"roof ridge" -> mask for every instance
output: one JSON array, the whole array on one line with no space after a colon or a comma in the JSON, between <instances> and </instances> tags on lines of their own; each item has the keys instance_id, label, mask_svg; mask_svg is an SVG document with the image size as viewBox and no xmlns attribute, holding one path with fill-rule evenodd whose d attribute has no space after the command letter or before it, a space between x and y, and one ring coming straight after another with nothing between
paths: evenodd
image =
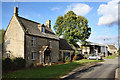
<instances>
[{"instance_id":1,"label":"roof ridge","mask_svg":"<svg viewBox=\"0 0 120 80\"><path fill-rule=\"evenodd\" d=\"M28 21L30 21L34 23L40 24L42 24L35 21L28 19L24 18L20 16L18 16L18 17Z\"/></svg>"}]
</instances>

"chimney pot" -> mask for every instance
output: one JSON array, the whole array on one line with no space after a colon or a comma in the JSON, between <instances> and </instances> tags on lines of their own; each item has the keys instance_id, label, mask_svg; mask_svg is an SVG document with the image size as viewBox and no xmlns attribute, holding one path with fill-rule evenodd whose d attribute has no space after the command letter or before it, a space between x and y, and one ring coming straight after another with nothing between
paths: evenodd
<instances>
[{"instance_id":1,"label":"chimney pot","mask_svg":"<svg viewBox=\"0 0 120 80\"><path fill-rule=\"evenodd\" d=\"M115 43L112 45L115 46Z\"/></svg>"},{"instance_id":2,"label":"chimney pot","mask_svg":"<svg viewBox=\"0 0 120 80\"><path fill-rule=\"evenodd\" d=\"M51 21L50 20L46 20L46 26L49 28L51 28Z\"/></svg>"},{"instance_id":3,"label":"chimney pot","mask_svg":"<svg viewBox=\"0 0 120 80\"><path fill-rule=\"evenodd\" d=\"M14 7L14 13L17 17L18 15L18 7Z\"/></svg>"}]
</instances>

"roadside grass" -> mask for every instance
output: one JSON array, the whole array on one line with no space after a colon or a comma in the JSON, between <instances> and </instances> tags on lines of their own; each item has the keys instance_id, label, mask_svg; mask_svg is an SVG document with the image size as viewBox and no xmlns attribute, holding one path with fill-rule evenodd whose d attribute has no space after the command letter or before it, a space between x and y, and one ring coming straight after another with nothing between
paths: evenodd
<instances>
[{"instance_id":1,"label":"roadside grass","mask_svg":"<svg viewBox=\"0 0 120 80\"><path fill-rule=\"evenodd\" d=\"M104 59L115 59L116 58L115 55L110 55L112 56L102 57Z\"/></svg>"},{"instance_id":2,"label":"roadside grass","mask_svg":"<svg viewBox=\"0 0 120 80\"><path fill-rule=\"evenodd\" d=\"M91 60L83 59L81 60L75 61L68 63L63 64L51 65L53 66L40 67L28 69L15 71L14 72L10 72L5 74L4 73L2 77L4 78L2 79L7 78L59 78L59 77L64 75L76 68L83 65L84 63L97 62L101 62L104 60Z\"/></svg>"},{"instance_id":3,"label":"roadside grass","mask_svg":"<svg viewBox=\"0 0 120 80\"><path fill-rule=\"evenodd\" d=\"M120 79L120 68L118 68L118 79Z\"/></svg>"},{"instance_id":4,"label":"roadside grass","mask_svg":"<svg viewBox=\"0 0 120 80\"><path fill-rule=\"evenodd\" d=\"M74 61L75 62L80 63L84 63L97 62L103 62L105 60L93 60L83 59L82 60Z\"/></svg>"}]
</instances>

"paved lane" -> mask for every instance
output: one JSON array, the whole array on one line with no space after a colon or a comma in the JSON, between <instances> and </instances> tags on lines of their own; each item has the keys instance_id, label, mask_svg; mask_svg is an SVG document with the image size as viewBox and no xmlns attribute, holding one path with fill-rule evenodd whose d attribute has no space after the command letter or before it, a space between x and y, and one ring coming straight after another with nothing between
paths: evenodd
<instances>
[{"instance_id":1,"label":"paved lane","mask_svg":"<svg viewBox=\"0 0 120 80\"><path fill-rule=\"evenodd\" d=\"M115 77L114 73L115 75L115 70L118 66L118 57L114 58L116 59L106 59L106 61L101 65L97 65L99 66L92 67L86 70L80 71L72 75L65 79L75 79L88 78L114 78Z\"/></svg>"}]
</instances>

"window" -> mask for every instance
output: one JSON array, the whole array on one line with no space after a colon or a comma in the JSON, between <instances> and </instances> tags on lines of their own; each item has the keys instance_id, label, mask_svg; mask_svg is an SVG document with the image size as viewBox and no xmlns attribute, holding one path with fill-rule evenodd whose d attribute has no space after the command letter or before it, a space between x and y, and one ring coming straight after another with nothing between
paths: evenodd
<instances>
[{"instance_id":1,"label":"window","mask_svg":"<svg viewBox=\"0 0 120 80\"><path fill-rule=\"evenodd\" d=\"M10 58L10 51L7 51L6 54L7 54L7 58Z\"/></svg>"},{"instance_id":2,"label":"window","mask_svg":"<svg viewBox=\"0 0 120 80\"><path fill-rule=\"evenodd\" d=\"M10 53L7 53L7 58L10 58Z\"/></svg>"},{"instance_id":3,"label":"window","mask_svg":"<svg viewBox=\"0 0 120 80\"><path fill-rule=\"evenodd\" d=\"M42 32L45 32L45 28L43 26L42 28Z\"/></svg>"},{"instance_id":4,"label":"window","mask_svg":"<svg viewBox=\"0 0 120 80\"><path fill-rule=\"evenodd\" d=\"M52 47L52 41L51 40L49 41L50 47L51 49Z\"/></svg>"},{"instance_id":5,"label":"window","mask_svg":"<svg viewBox=\"0 0 120 80\"><path fill-rule=\"evenodd\" d=\"M35 60L36 54L36 52L32 52L31 59L34 60Z\"/></svg>"},{"instance_id":6,"label":"window","mask_svg":"<svg viewBox=\"0 0 120 80\"><path fill-rule=\"evenodd\" d=\"M32 37L31 44L32 46L36 46L36 38L34 37Z\"/></svg>"}]
</instances>

